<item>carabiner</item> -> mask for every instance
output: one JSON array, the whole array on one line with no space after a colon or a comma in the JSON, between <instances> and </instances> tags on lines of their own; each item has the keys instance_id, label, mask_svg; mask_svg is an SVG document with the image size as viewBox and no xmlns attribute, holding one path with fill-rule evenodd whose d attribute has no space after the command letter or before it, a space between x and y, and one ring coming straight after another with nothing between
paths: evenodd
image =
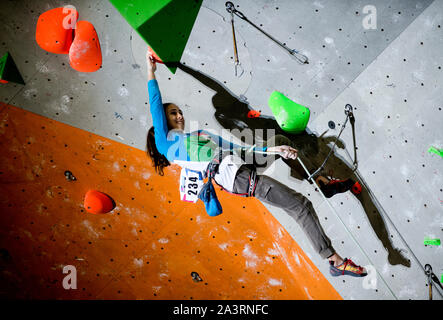
<instances>
[{"instance_id":1,"label":"carabiner","mask_svg":"<svg viewBox=\"0 0 443 320\"><path fill-rule=\"evenodd\" d=\"M234 13L235 10L236 12L234 4L231 2L229 1L225 3L226 8L227 12L232 13Z\"/></svg>"}]
</instances>

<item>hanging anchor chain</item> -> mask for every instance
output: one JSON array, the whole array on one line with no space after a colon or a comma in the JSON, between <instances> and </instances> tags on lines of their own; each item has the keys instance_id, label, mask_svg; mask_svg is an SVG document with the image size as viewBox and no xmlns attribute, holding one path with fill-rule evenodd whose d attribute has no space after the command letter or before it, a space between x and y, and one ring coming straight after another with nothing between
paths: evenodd
<instances>
[{"instance_id":1,"label":"hanging anchor chain","mask_svg":"<svg viewBox=\"0 0 443 320\"><path fill-rule=\"evenodd\" d=\"M294 58L301 64L309 64L308 59L307 57L296 50L288 47L283 43L279 41L263 30L252 22L241 12L235 9L235 7L233 3L229 1L225 4L227 12L231 13L232 19L232 26L233 24L233 15L235 14L236 16L250 24L274 42L284 49Z\"/></svg>"}]
</instances>

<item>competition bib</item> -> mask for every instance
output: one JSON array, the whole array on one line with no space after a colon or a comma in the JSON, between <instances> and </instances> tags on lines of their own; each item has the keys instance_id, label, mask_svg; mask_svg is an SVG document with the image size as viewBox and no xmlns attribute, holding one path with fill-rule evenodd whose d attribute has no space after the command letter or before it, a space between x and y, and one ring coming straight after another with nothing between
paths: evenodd
<instances>
[{"instance_id":1,"label":"competition bib","mask_svg":"<svg viewBox=\"0 0 443 320\"><path fill-rule=\"evenodd\" d=\"M200 171L196 171L186 168L182 168L180 178L180 195L182 201L190 202L194 203L198 201L198 195L204 184L203 180L203 176Z\"/></svg>"}]
</instances>

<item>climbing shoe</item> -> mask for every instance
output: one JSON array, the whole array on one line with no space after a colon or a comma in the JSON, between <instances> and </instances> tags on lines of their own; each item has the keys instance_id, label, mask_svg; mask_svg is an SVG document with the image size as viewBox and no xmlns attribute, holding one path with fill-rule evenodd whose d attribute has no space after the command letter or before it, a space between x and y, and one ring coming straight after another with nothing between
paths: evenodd
<instances>
[{"instance_id":1,"label":"climbing shoe","mask_svg":"<svg viewBox=\"0 0 443 320\"><path fill-rule=\"evenodd\" d=\"M336 194L345 192L352 189L351 188L357 184L351 179L343 180L339 180L331 179L327 185L323 181L319 180L320 188L324 195L328 198L330 198Z\"/></svg>"},{"instance_id":2,"label":"climbing shoe","mask_svg":"<svg viewBox=\"0 0 443 320\"><path fill-rule=\"evenodd\" d=\"M355 277L363 277L367 275L366 271L363 267L355 265L352 260L345 258L343 263L337 266L334 266L334 262L330 260L330 271L331 275L335 277L336 276L347 275Z\"/></svg>"}]
</instances>

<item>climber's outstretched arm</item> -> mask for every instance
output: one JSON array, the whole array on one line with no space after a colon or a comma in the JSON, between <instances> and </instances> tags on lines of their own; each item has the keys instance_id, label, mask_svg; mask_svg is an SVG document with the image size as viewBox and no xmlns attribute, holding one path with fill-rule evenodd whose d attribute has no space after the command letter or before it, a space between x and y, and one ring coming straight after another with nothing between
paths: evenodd
<instances>
[{"instance_id":1,"label":"climber's outstretched arm","mask_svg":"<svg viewBox=\"0 0 443 320\"><path fill-rule=\"evenodd\" d=\"M156 67L156 63L154 59L149 52L148 50L146 54L148 77L148 81L157 79L156 78L155 75Z\"/></svg>"}]
</instances>

